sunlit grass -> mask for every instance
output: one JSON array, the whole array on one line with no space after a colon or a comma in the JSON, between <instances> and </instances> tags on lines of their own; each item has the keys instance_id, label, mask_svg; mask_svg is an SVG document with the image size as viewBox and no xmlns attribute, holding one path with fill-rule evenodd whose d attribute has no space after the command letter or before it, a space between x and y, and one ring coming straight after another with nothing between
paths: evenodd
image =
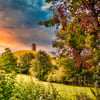
<instances>
[{"instance_id":1,"label":"sunlit grass","mask_svg":"<svg viewBox=\"0 0 100 100\"><path fill-rule=\"evenodd\" d=\"M76 94L79 95L82 93L85 94L93 100L95 100L96 99L92 92L91 93L90 87L85 87L73 86L62 84L52 83L53 87L56 88L56 89L61 96L63 97L72 98L70 99L74 100L74 98ZM24 75L21 74L17 75L17 76L16 80L20 82L26 83L30 83L32 81L36 82L34 83L36 84L40 84L46 87L50 86L51 83L47 82L40 81L33 77L29 75ZM93 88L92 88L93 90L95 89Z\"/></svg>"},{"instance_id":2,"label":"sunlit grass","mask_svg":"<svg viewBox=\"0 0 100 100\"><path fill-rule=\"evenodd\" d=\"M36 51L28 50L22 50L14 52L14 54L17 58L18 57L26 53L31 53L36 54L37 52Z\"/></svg>"}]
</instances>

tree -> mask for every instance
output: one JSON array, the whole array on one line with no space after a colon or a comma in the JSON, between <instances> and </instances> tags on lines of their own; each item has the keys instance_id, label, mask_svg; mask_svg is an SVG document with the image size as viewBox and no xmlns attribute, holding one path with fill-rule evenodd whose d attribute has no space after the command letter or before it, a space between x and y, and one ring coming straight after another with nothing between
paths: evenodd
<instances>
[{"instance_id":1,"label":"tree","mask_svg":"<svg viewBox=\"0 0 100 100\"><path fill-rule=\"evenodd\" d=\"M63 30L66 30L68 27L69 23L73 23L73 26L71 27L71 31L75 33L76 35L76 30L77 29L73 28L77 26L77 24L81 26L81 30L85 33L89 33L88 36L89 38L90 36L90 43L88 43L90 47L89 47L92 52L90 53L92 54L94 50L95 47L96 51L95 56L94 54L95 59L99 60L100 57L98 53L99 49L100 41L100 23L99 19L100 13L100 4L99 0L60 0L62 1L58 0L54 1L55 0L46 0L46 2L52 2L54 6L52 6L52 9L54 13L55 25L56 23L57 27L61 25ZM74 21L70 21L74 18L77 19L73 22ZM90 45L93 43L95 45ZM59 2L59 3L56 2L60 1ZM98 57L96 57L97 55Z\"/></svg>"},{"instance_id":2,"label":"tree","mask_svg":"<svg viewBox=\"0 0 100 100\"><path fill-rule=\"evenodd\" d=\"M40 79L41 80L46 80L47 78L48 73L51 71L52 67L52 65L51 60L49 56L46 52L42 51L39 51L35 56L35 58L32 62L32 66L35 72L37 72L37 73L36 77Z\"/></svg>"},{"instance_id":3,"label":"tree","mask_svg":"<svg viewBox=\"0 0 100 100\"><path fill-rule=\"evenodd\" d=\"M53 19L46 20L42 22L41 20L38 24L41 25L45 25L46 27L50 27L55 25L54 19L52 18Z\"/></svg>"},{"instance_id":4,"label":"tree","mask_svg":"<svg viewBox=\"0 0 100 100\"><path fill-rule=\"evenodd\" d=\"M27 74L30 68L32 59L34 59L35 58L33 54L31 53L27 53L23 54L21 57L20 55L19 62L19 67L18 68L19 72Z\"/></svg>"},{"instance_id":5,"label":"tree","mask_svg":"<svg viewBox=\"0 0 100 100\"><path fill-rule=\"evenodd\" d=\"M76 22L76 26L73 26L74 24L76 20L75 18L74 18L72 23L70 23L67 25L67 29L65 31L61 29L58 31L57 30L56 37L56 41L53 41L53 47L56 47L58 49L59 53L59 56L60 54L63 58L65 55L65 57L70 53L68 52L72 50L69 48L74 48L72 49L77 50L81 53L83 49L87 49L85 45L83 45L87 42L85 42L88 35L84 33L81 29L80 25L77 23ZM73 31L74 32L71 31L72 27L74 28L72 29L76 31L75 32ZM79 37L81 38L78 38Z\"/></svg>"},{"instance_id":6,"label":"tree","mask_svg":"<svg viewBox=\"0 0 100 100\"><path fill-rule=\"evenodd\" d=\"M63 68L63 72L66 73L66 78L68 81L71 77L72 78L73 73L76 71L75 65L75 61L69 58L70 57L66 57L64 58L58 59L57 63L58 61L58 66Z\"/></svg>"},{"instance_id":7,"label":"tree","mask_svg":"<svg viewBox=\"0 0 100 100\"><path fill-rule=\"evenodd\" d=\"M72 20L74 17L76 20L72 27L71 28L72 33L77 33L76 29L73 28L76 27L77 24L76 23L81 26L81 31L82 29L83 33L88 35L89 39L88 38L88 43L84 43L84 45L88 46L91 56L93 57L96 62L97 63L93 65L96 66L96 86L98 83L98 74L100 70L100 62L99 64L100 56L100 51L99 53L100 49L100 18L99 20L100 14L100 1L98 0L55 0L57 1L53 0L46 0L46 2L52 2L53 4L52 9L54 13L55 24L57 25L57 28L59 28L59 26L62 26L62 30L66 31L66 30L68 27L69 23L70 23L74 22ZM79 51L73 47L74 45L70 47L74 50L73 51L77 53L79 55L75 56L76 63L77 61L79 62L78 65L81 64L80 61L81 60L82 60L80 56L81 53L79 49ZM75 43L72 41L73 44L77 43L75 41ZM97 95L97 100L98 98L98 97ZM98 95L98 91L97 94Z\"/></svg>"},{"instance_id":8,"label":"tree","mask_svg":"<svg viewBox=\"0 0 100 100\"><path fill-rule=\"evenodd\" d=\"M54 1L55 0L46 0L47 3L52 2L54 6L50 7L53 9L51 9L54 13L55 24L57 24L57 27L61 25L63 30L64 30L68 27L69 23L72 23L73 23L73 25L71 28L72 32L76 33L76 29L73 27L77 26L77 22L81 27L81 30L84 32L86 32L90 34L87 36L91 38L91 35L93 35L92 38L93 39L95 40L91 43L95 42L96 44L92 45L92 49L94 49L98 44L99 46L100 36L100 28L99 30L100 26L100 20L99 22L100 11L100 4L99 0L60 0L62 1L58 0ZM73 22L72 19L73 18L77 19ZM93 56L99 55L98 54L97 52L96 55ZM100 57L96 58L99 59ZM59 3L56 2L60 1L59 2ZM97 40L98 43L96 43ZM97 50L100 48L96 47L98 48Z\"/></svg>"},{"instance_id":9,"label":"tree","mask_svg":"<svg viewBox=\"0 0 100 100\"><path fill-rule=\"evenodd\" d=\"M16 70L17 64L17 59L13 54L9 48L5 48L5 52L3 52L0 58L0 68L1 70L5 70L7 72L11 72Z\"/></svg>"}]
</instances>

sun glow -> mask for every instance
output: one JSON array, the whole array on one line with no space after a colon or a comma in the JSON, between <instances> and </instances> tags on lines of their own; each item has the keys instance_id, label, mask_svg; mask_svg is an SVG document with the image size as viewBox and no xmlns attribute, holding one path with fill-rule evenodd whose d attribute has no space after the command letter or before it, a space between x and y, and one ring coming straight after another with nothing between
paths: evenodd
<instances>
[{"instance_id":1,"label":"sun glow","mask_svg":"<svg viewBox=\"0 0 100 100\"><path fill-rule=\"evenodd\" d=\"M23 48L27 48L25 44L21 43L17 38L16 40L16 37L10 33L8 32L10 31L5 30L7 31L3 30L0 30L0 48L4 48L8 47L12 49L17 49L22 47Z\"/></svg>"}]
</instances>

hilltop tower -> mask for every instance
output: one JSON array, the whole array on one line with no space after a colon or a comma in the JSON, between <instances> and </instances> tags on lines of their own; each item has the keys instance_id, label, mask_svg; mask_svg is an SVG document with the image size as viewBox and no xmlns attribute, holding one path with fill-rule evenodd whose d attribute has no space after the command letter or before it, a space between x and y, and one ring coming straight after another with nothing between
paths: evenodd
<instances>
[{"instance_id":1,"label":"hilltop tower","mask_svg":"<svg viewBox=\"0 0 100 100\"><path fill-rule=\"evenodd\" d=\"M32 45L32 51L36 51L36 44L34 42Z\"/></svg>"}]
</instances>

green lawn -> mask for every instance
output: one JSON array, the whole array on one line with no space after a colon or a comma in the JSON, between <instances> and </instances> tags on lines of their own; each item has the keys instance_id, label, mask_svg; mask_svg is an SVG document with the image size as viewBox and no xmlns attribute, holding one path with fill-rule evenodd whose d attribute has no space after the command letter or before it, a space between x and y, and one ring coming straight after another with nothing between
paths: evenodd
<instances>
[{"instance_id":1,"label":"green lawn","mask_svg":"<svg viewBox=\"0 0 100 100\"><path fill-rule=\"evenodd\" d=\"M77 94L80 95L80 93L84 93L85 94L93 100L95 100L95 97L91 91L89 87L85 87L73 86L62 84L52 83L53 87L57 90L60 95L64 97L71 98L71 100L74 100L74 96ZM17 76L16 80L20 82L20 81L24 83L28 83L32 81L32 79L35 83L36 84L40 84L45 86L46 87L51 85L52 84L48 82L44 82L36 80L34 77L28 75L24 75L21 74L17 75ZM92 90L95 90L93 87Z\"/></svg>"}]
</instances>

